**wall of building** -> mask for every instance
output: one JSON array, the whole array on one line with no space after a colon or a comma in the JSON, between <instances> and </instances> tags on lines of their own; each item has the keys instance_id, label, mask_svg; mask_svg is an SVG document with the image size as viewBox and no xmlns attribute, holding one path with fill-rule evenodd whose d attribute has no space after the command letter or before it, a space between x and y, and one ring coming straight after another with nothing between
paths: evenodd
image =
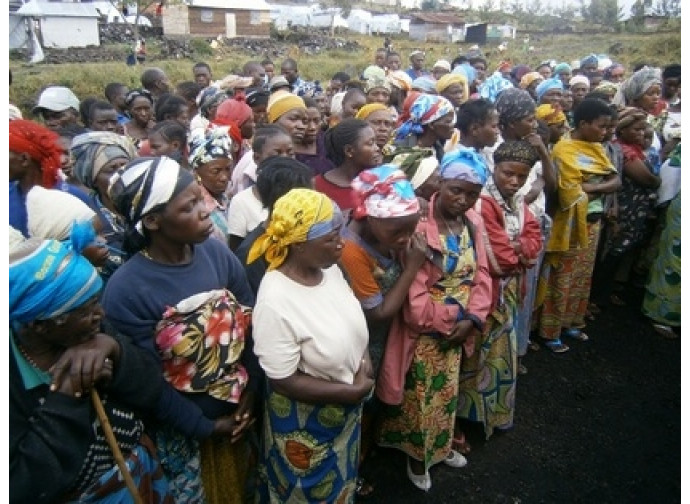
<instances>
[{"instance_id":1,"label":"wall of building","mask_svg":"<svg viewBox=\"0 0 690 504\"><path fill-rule=\"evenodd\" d=\"M188 11L188 7L185 5L171 5L164 8L162 19L163 33L167 36L187 36L190 32Z\"/></svg>"},{"instance_id":2,"label":"wall of building","mask_svg":"<svg viewBox=\"0 0 690 504\"><path fill-rule=\"evenodd\" d=\"M99 46L100 42L97 18L55 17L41 18L40 27L43 46L47 48L56 48L85 47L91 45Z\"/></svg>"}]
</instances>

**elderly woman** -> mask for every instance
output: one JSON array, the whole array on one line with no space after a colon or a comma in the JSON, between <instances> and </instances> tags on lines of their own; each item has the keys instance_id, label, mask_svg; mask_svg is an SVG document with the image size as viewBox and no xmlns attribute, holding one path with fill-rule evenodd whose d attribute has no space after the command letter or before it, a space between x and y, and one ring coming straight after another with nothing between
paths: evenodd
<instances>
[{"instance_id":1,"label":"elderly woman","mask_svg":"<svg viewBox=\"0 0 690 504\"><path fill-rule=\"evenodd\" d=\"M402 106L407 96L407 94L411 89L412 81L408 75L404 71L396 70L391 70L386 77L391 85L391 91L389 101L390 106L396 110L396 115L395 119L397 122L397 116L402 110Z\"/></svg>"},{"instance_id":2,"label":"elderly woman","mask_svg":"<svg viewBox=\"0 0 690 504\"><path fill-rule=\"evenodd\" d=\"M463 360L460 373L460 388L458 400L458 416L473 421L482 423L486 437L490 437L495 429L506 430L513 426L518 366L518 349L516 325L527 270L535 267L542 244L541 225L517 193L527 180L531 169L540 158L536 149L526 140L503 142L494 153L494 172L489 178L475 207L482 217L487 231L482 237L486 250L492 282L492 310L481 338L478 338L473 356Z\"/></svg>"},{"instance_id":3,"label":"elderly woman","mask_svg":"<svg viewBox=\"0 0 690 504\"><path fill-rule=\"evenodd\" d=\"M423 94L416 98L410 108L409 117L398 129L395 140L395 152L398 148L427 147L433 148L439 162L445 153L444 144L453 137L455 131L456 115L453 104L447 99L441 96Z\"/></svg>"},{"instance_id":4,"label":"elderly woman","mask_svg":"<svg viewBox=\"0 0 690 504\"><path fill-rule=\"evenodd\" d=\"M90 132L74 138L71 148L71 156L74 160L73 171L75 176L81 183L92 191L90 197L94 208L100 220L100 233L105 239L108 251L108 259L106 263L100 270L101 276L105 282L120 265L128 258L122 247L124 236L124 223L122 218L117 212L107 192L112 175L137 156L136 152L130 140L123 136L108 132Z\"/></svg>"},{"instance_id":5,"label":"elderly woman","mask_svg":"<svg viewBox=\"0 0 690 504\"><path fill-rule=\"evenodd\" d=\"M226 127L215 127L202 134L193 135L190 141L189 152L189 164L199 184L205 205L213 225L213 237L227 245L229 236L227 220L228 197L226 193L234 165L232 158L232 141L228 135Z\"/></svg>"},{"instance_id":6,"label":"elderly woman","mask_svg":"<svg viewBox=\"0 0 690 504\"><path fill-rule=\"evenodd\" d=\"M562 81L556 78L550 78L543 81L535 88L536 100L537 104L548 104L557 105L561 101L564 88Z\"/></svg>"},{"instance_id":7,"label":"elderly woman","mask_svg":"<svg viewBox=\"0 0 690 504\"><path fill-rule=\"evenodd\" d=\"M610 107L603 101L596 99L585 99L575 111L574 116L577 126L569 139L563 139L555 145L552 155L558 174L558 204L554 217L551 235L546 245L546 253L540 281L537 304L540 308L539 321L539 335L545 347L555 353L564 353L570 348L560 340L563 335L579 341L588 341L588 337L582 330L587 308L603 210L603 195L614 192L620 188L620 179L602 144L612 113Z\"/></svg>"},{"instance_id":8,"label":"elderly woman","mask_svg":"<svg viewBox=\"0 0 690 504\"><path fill-rule=\"evenodd\" d=\"M194 132L197 130L205 131L209 125L215 118L219 105L229 98L228 94L215 86L209 86L202 90L196 100L199 112L192 119L190 123L190 132Z\"/></svg>"},{"instance_id":9,"label":"elderly woman","mask_svg":"<svg viewBox=\"0 0 690 504\"><path fill-rule=\"evenodd\" d=\"M362 402L371 392L374 385L372 367L367 348L368 334L364 313L337 265L343 246L340 232L345 220L337 205L325 195L309 189L292 189L276 201L265 233L253 245L248 256L249 264L263 255L270 265L260 285L253 320L255 351L266 374L267 380L259 492L260 502L354 502L356 486Z\"/></svg>"},{"instance_id":10,"label":"elderly woman","mask_svg":"<svg viewBox=\"0 0 690 504\"><path fill-rule=\"evenodd\" d=\"M418 272L410 288L401 314L393 320L377 382L377 396L386 406L379 436L379 445L401 449L407 456L407 477L418 488L427 492L431 487L430 467L441 462L455 468L464 467L468 461L452 447L460 368L462 355L471 356L474 349L474 339L482 330L491 306L491 284L482 235L485 231L482 220L472 209L487 178L486 164L473 150L461 148L444 156L441 171L442 180L439 192L434 195L429 205L427 219L418 223L417 231L426 234L428 244L427 259Z\"/></svg>"},{"instance_id":11,"label":"elderly woman","mask_svg":"<svg viewBox=\"0 0 690 504\"><path fill-rule=\"evenodd\" d=\"M542 83L544 79L539 72L534 71L532 72L528 72L520 79L519 86L522 89L528 92L535 102L539 101L538 100L536 90L537 86Z\"/></svg>"},{"instance_id":12,"label":"elderly woman","mask_svg":"<svg viewBox=\"0 0 690 504\"><path fill-rule=\"evenodd\" d=\"M167 157L136 159L114 177L109 192L117 210L125 219L127 228L124 248L132 257L112 275L104 292L103 303L108 322L158 359L156 367L167 381L157 399L160 423L156 425L156 441L176 502L240 502L248 453L242 437L253 421L252 411L255 392L262 377L251 349L251 339L246 331L249 323L247 308L253 305L254 299L241 264L225 244L210 238L214 229L201 189L192 174Z\"/></svg>"},{"instance_id":13,"label":"elderly woman","mask_svg":"<svg viewBox=\"0 0 690 504\"><path fill-rule=\"evenodd\" d=\"M152 413L162 390L163 383L153 358L131 344L127 338L113 338L99 331L103 312L97 301L102 282L93 267L70 242L31 239L17 242L10 249L9 292L10 350L9 354L10 502L97 502L122 503L133 502L104 431L104 420L95 407L101 406L127 465L134 487L142 502L153 504L174 502L157 458L155 446L144 432L143 415ZM106 400L101 404L97 393Z\"/></svg>"},{"instance_id":14,"label":"elderly woman","mask_svg":"<svg viewBox=\"0 0 690 504\"><path fill-rule=\"evenodd\" d=\"M385 77L371 76L365 83L364 87L367 103L380 103L385 105L389 105L389 103L391 92L391 85Z\"/></svg>"},{"instance_id":15,"label":"elderly woman","mask_svg":"<svg viewBox=\"0 0 690 504\"><path fill-rule=\"evenodd\" d=\"M355 118L368 122L374 130L376 137L376 144L382 151L386 145L390 142L395 126L395 120L390 108L380 103L371 103L360 108Z\"/></svg>"},{"instance_id":16,"label":"elderly woman","mask_svg":"<svg viewBox=\"0 0 690 504\"><path fill-rule=\"evenodd\" d=\"M469 99L469 86L467 78L464 74L454 73L449 73L440 78L436 84L436 90L440 96L447 98L451 103L457 112L460 106Z\"/></svg>"}]
</instances>

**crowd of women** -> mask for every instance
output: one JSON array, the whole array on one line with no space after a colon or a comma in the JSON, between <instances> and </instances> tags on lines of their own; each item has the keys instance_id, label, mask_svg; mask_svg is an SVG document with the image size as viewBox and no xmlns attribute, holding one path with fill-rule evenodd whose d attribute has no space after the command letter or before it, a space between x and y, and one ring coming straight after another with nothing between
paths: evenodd
<instances>
[{"instance_id":1,"label":"crowd of women","mask_svg":"<svg viewBox=\"0 0 690 504\"><path fill-rule=\"evenodd\" d=\"M562 354L587 339L586 324L626 301L620 291L635 285L646 289L641 310L661 337L676 338L680 324L680 65L629 69L599 54L571 64L548 61L533 68L502 61L492 73L479 51L424 69L424 52L414 51L404 72L399 54L382 49L357 80L340 71L325 90L300 78L295 60L284 60L276 77L272 61L249 62L242 72L213 82L208 64L194 65L193 80L172 88L161 69L146 69L140 90L113 83L103 91L107 100L78 98L66 87L49 86L40 93L34 112L45 124L25 119L10 105L9 142L10 190L10 502L346 503L370 497L385 503L366 473L373 445L394 448L406 456L407 478L420 490L429 491L435 464L464 468L472 450L462 430L468 421L482 425L486 437L513 428L518 377L528 371L521 358L531 349Z\"/></svg>"}]
</instances>

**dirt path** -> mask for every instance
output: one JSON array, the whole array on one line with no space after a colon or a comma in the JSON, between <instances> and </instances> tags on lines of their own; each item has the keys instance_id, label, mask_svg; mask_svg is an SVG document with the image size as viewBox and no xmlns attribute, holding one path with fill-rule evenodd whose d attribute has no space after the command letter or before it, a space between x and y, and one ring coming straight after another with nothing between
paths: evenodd
<instances>
[{"instance_id":1,"label":"dirt path","mask_svg":"<svg viewBox=\"0 0 690 504\"><path fill-rule=\"evenodd\" d=\"M639 313L642 290L631 290L627 294L628 307L611 307L587 327L590 342L569 342L571 352L555 355L543 349L528 354L524 360L529 372L519 378L515 423L513 431L494 435L487 443L475 424L467 433L473 449L467 467L455 470L440 464L432 469L433 488L426 494L416 489L406 478L404 458L400 452L379 449L372 463L377 493L365 502L394 503L476 503L489 504L574 503L603 504L662 503L680 503L680 340L666 340L656 335Z\"/></svg>"}]
</instances>

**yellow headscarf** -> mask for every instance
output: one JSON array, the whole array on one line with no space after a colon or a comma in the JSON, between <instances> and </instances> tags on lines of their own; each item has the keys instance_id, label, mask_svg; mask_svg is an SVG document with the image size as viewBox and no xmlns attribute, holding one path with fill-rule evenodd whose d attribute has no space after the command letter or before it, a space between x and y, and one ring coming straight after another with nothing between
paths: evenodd
<instances>
[{"instance_id":1,"label":"yellow headscarf","mask_svg":"<svg viewBox=\"0 0 690 504\"><path fill-rule=\"evenodd\" d=\"M469 99L469 87L467 78L465 75L457 73L455 74L451 73L443 76L437 81L436 85L436 89L438 93L442 93L444 91L450 86L454 84L463 84L463 103Z\"/></svg>"},{"instance_id":2,"label":"yellow headscarf","mask_svg":"<svg viewBox=\"0 0 690 504\"><path fill-rule=\"evenodd\" d=\"M355 117L357 119L365 120L374 112L383 110L388 111L389 107L380 103L371 103L361 107Z\"/></svg>"},{"instance_id":3,"label":"yellow headscarf","mask_svg":"<svg viewBox=\"0 0 690 504\"><path fill-rule=\"evenodd\" d=\"M270 96L267 108L267 114L269 123L274 123L283 115L293 109L302 109L306 110L306 106L302 98L287 91L279 91Z\"/></svg>"},{"instance_id":4,"label":"yellow headscarf","mask_svg":"<svg viewBox=\"0 0 690 504\"><path fill-rule=\"evenodd\" d=\"M265 233L256 240L249 251L247 259L248 265L263 255L268 263L268 271L278 268L286 259L290 245L318 238L331 232L343 223L343 216L337 204L324 194L310 189L298 188L291 190L277 200L274 206L268 227Z\"/></svg>"},{"instance_id":5,"label":"yellow headscarf","mask_svg":"<svg viewBox=\"0 0 690 504\"><path fill-rule=\"evenodd\" d=\"M521 79L519 85L521 89L527 89L534 81L539 80L544 80L542 75L537 72L527 72Z\"/></svg>"},{"instance_id":6,"label":"yellow headscarf","mask_svg":"<svg viewBox=\"0 0 690 504\"><path fill-rule=\"evenodd\" d=\"M550 104L543 104L536 108L535 114L536 118L545 122L549 125L562 123L566 121L566 116L564 112L559 108L555 108Z\"/></svg>"}]
</instances>

